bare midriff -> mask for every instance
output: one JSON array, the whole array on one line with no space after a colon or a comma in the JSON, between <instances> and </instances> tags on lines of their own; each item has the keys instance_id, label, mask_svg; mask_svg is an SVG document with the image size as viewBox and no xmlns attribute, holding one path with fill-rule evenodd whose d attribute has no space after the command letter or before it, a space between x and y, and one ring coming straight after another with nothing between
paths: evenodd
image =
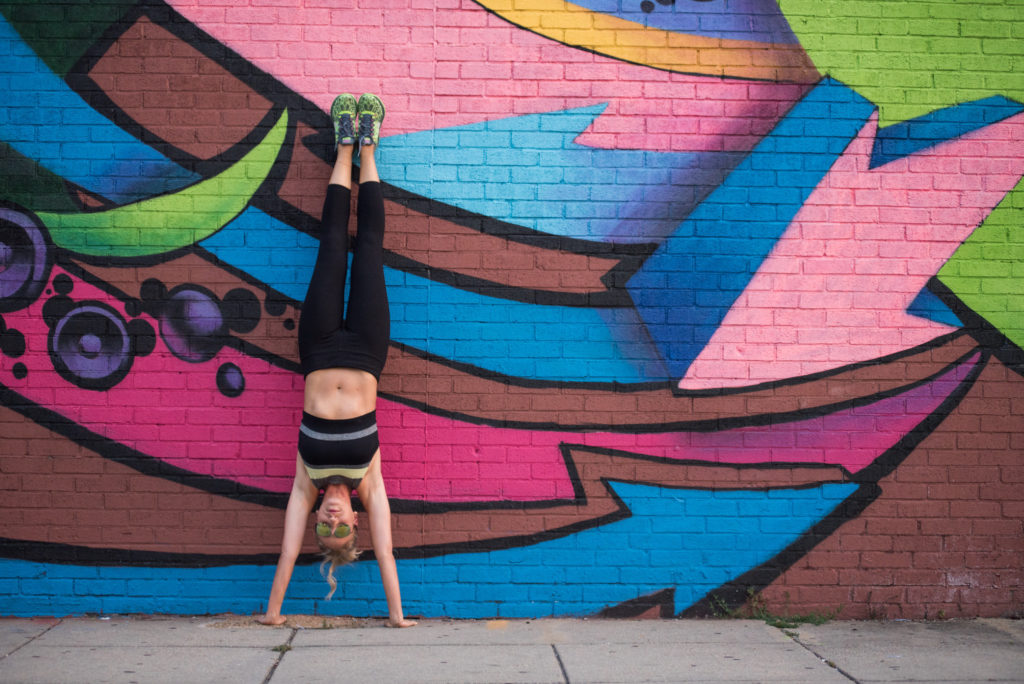
<instances>
[{"instance_id":1,"label":"bare midriff","mask_svg":"<svg viewBox=\"0 0 1024 684\"><path fill-rule=\"evenodd\" d=\"M351 368L328 368L310 372L305 379L304 402L303 410L311 415L330 420L341 420L362 416L376 409L377 381L371 373Z\"/></svg>"}]
</instances>

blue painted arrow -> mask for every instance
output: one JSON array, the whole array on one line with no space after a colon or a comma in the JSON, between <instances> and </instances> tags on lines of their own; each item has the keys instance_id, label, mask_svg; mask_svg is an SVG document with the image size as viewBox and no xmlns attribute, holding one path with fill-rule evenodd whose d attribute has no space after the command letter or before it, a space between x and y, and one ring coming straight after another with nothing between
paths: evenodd
<instances>
[{"instance_id":1,"label":"blue painted arrow","mask_svg":"<svg viewBox=\"0 0 1024 684\"><path fill-rule=\"evenodd\" d=\"M675 589L675 612L681 612L716 588L765 563L813 527L859 488L854 484L827 484L804 489L740 490L689 490L614 482L610 485L632 513L630 518L526 547L398 561L405 614L469 618L584 615L671 587ZM273 566L237 566L206 568L87 567L0 560L0 575L12 593L0 596L0 614L26 616L92 612L99 613L254 613L264 605L274 570ZM322 601L327 587L314 565L295 569L284 612L367 616L388 614L376 563L362 561L339 571L339 590L332 602Z\"/></svg>"},{"instance_id":2,"label":"blue painted arrow","mask_svg":"<svg viewBox=\"0 0 1024 684\"><path fill-rule=\"evenodd\" d=\"M945 324L954 327L963 327L963 323L952 309L928 289L922 289L907 308L908 313L925 319Z\"/></svg>"},{"instance_id":3,"label":"blue painted arrow","mask_svg":"<svg viewBox=\"0 0 1024 684\"><path fill-rule=\"evenodd\" d=\"M735 152L668 153L637 150L615 150L586 147L573 142L605 108L606 104L554 112L522 116L387 137L378 154L378 170L389 183L415 194L536 231L554 235L610 242L647 242L667 236L706 193L710 192L745 155ZM642 117L637 117L637 139L643 137Z\"/></svg>"},{"instance_id":4,"label":"blue painted arrow","mask_svg":"<svg viewBox=\"0 0 1024 684\"><path fill-rule=\"evenodd\" d=\"M994 96L980 100L961 104L938 110L922 116L878 129L869 167L874 168L943 142L957 138L1024 111L1024 105L1000 96Z\"/></svg>"},{"instance_id":5,"label":"blue painted arrow","mask_svg":"<svg viewBox=\"0 0 1024 684\"><path fill-rule=\"evenodd\" d=\"M866 99L839 82L826 78L803 98L755 149L674 231L627 282L627 288L651 336L659 348L673 377L682 378L802 206L875 109Z\"/></svg>"}]
</instances>

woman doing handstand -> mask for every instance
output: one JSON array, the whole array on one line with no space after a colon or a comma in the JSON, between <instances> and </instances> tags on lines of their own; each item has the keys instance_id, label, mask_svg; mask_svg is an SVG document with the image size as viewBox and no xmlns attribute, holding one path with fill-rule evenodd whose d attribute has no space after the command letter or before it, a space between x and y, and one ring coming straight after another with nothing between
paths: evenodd
<instances>
[{"instance_id":1,"label":"woman doing handstand","mask_svg":"<svg viewBox=\"0 0 1024 684\"><path fill-rule=\"evenodd\" d=\"M355 489L369 519L371 540L380 571L389 613L388 626L407 627L416 624L403 616L397 570L392 548L390 508L382 477L375 411L378 381L386 359L390 334L390 319L383 269L384 206L374 154L385 109L377 96L365 94L358 101L346 93L337 97L332 107L337 157L328 185L322 217L319 251L299 321L299 354L305 381L303 414L299 432L295 475L286 510L282 547L265 615L258 621L268 625L282 625L286 620L280 611L302 542L308 520L321 488L324 492L313 529L324 555L331 596L335 589L334 568L358 557L355 538L358 519L351 502L351 489ZM352 180L352 154L357 142L360 161L356 248L352 263L348 309L344 312L344 292L348 262L348 225Z\"/></svg>"}]
</instances>

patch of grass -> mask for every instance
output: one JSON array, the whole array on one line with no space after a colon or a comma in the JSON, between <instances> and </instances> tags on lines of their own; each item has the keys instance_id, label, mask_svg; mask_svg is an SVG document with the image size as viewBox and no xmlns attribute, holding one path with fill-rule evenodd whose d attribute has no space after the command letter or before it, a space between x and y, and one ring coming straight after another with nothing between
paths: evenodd
<instances>
[{"instance_id":1,"label":"patch of grass","mask_svg":"<svg viewBox=\"0 0 1024 684\"><path fill-rule=\"evenodd\" d=\"M286 643L277 646L272 649L272 651L280 653L285 653L292 650L292 646Z\"/></svg>"},{"instance_id":2,"label":"patch of grass","mask_svg":"<svg viewBox=\"0 0 1024 684\"><path fill-rule=\"evenodd\" d=\"M798 614L792 614L785 608L781 611L777 611L771 608L763 595L752 588L748 588L746 599L742 605L737 608L730 607L728 602L716 595L712 595L711 602L713 613L718 617L724 617L738 619L755 619L764 621L768 625L785 630L795 628L803 624L819 625L831 621L842 611L842 605L831 611L823 612L812 611L808 613ZM785 601L788 605L788 593Z\"/></svg>"}]
</instances>

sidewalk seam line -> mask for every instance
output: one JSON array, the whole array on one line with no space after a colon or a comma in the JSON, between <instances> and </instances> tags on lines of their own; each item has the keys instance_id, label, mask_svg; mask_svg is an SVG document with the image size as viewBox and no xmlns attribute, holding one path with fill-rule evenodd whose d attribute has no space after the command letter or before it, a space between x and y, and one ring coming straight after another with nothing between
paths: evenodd
<instances>
[{"instance_id":1,"label":"sidewalk seam line","mask_svg":"<svg viewBox=\"0 0 1024 684\"><path fill-rule=\"evenodd\" d=\"M288 648L279 652L276 659L275 659L262 682L262 684L269 684L273 676L286 653L291 650L291 645L298 630L297 628L292 628L289 636L285 644Z\"/></svg>"},{"instance_id":2,"label":"sidewalk seam line","mask_svg":"<svg viewBox=\"0 0 1024 684\"><path fill-rule=\"evenodd\" d=\"M1 661L12 655L47 633L55 627L63 622L63 618L58 618L57 622L49 626L45 630L34 636L27 641L21 644L8 653L5 653L0 660Z\"/></svg>"},{"instance_id":3,"label":"sidewalk seam line","mask_svg":"<svg viewBox=\"0 0 1024 684\"><path fill-rule=\"evenodd\" d=\"M821 661L834 669L843 676L856 684L861 684L857 679L830 660L821 655L814 649L800 640L797 635L790 635L790 637L793 641L816 657Z\"/></svg>"},{"instance_id":4,"label":"sidewalk seam line","mask_svg":"<svg viewBox=\"0 0 1024 684\"><path fill-rule=\"evenodd\" d=\"M556 645L551 643L551 647L554 653L555 657L563 676L565 684L570 684L570 680L566 669Z\"/></svg>"}]
</instances>

